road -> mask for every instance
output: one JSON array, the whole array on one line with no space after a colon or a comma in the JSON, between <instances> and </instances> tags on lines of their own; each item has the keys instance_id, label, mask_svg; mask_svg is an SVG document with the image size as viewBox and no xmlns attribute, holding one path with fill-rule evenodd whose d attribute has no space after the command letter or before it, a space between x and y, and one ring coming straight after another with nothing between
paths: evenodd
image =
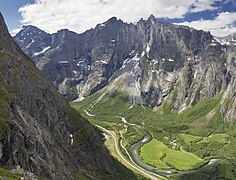
<instances>
[{"instance_id":1,"label":"road","mask_svg":"<svg viewBox=\"0 0 236 180\"><path fill-rule=\"evenodd\" d=\"M164 177L152 172L148 170L144 169L137 164L130 158L131 161L127 160L127 159L122 153L120 149L117 136L115 132L114 131L110 131L101 126L97 125L95 125L103 131L111 136L114 142L116 154L118 155L126 166L133 170L135 170L139 172L146 177L148 177L154 180L161 179L166 179L166 180L168 179ZM201 169L208 168L208 167L211 168L211 166L215 166L213 165L221 160L219 159L211 159L208 163L198 169L189 170L183 171L178 171L178 173L193 173ZM132 125L134 125L129 123L122 117L118 117L121 118L122 122L126 124ZM88 111L84 110L85 113L89 116L95 116L95 115L88 113ZM122 148L125 150L125 149L123 146ZM128 153L127 153L128 155L130 154ZM121 145L122 147L122 144Z\"/></svg>"},{"instance_id":2,"label":"road","mask_svg":"<svg viewBox=\"0 0 236 180\"><path fill-rule=\"evenodd\" d=\"M148 172L140 167L134 163L132 163L125 158L120 149L117 136L114 132L110 131L103 127L98 125L94 125L103 131L104 132L110 135L113 139L114 140L115 150L117 154L123 161L127 165L139 172L146 177L147 177L153 180L166 179L165 177L160 176L156 174L155 175L151 172ZM91 114L86 110L83 111L87 114L87 115L91 117L96 115Z\"/></svg>"},{"instance_id":3,"label":"road","mask_svg":"<svg viewBox=\"0 0 236 180\"><path fill-rule=\"evenodd\" d=\"M116 152L123 161L131 167L145 176L148 177L153 180L166 179L166 178L156 175L154 175L150 173L149 173L143 169L132 163L125 158L120 149L117 137L115 133L104 128L104 127L97 125L95 125L99 128L104 132L108 134L112 137L114 141L115 147Z\"/></svg>"}]
</instances>

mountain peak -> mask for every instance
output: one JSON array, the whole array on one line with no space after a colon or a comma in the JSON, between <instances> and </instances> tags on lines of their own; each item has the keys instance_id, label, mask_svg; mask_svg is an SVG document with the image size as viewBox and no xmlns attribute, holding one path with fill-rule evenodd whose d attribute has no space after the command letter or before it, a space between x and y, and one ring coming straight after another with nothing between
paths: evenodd
<instances>
[{"instance_id":1,"label":"mountain peak","mask_svg":"<svg viewBox=\"0 0 236 180\"><path fill-rule=\"evenodd\" d=\"M40 29L38 27L31 25L24 25L23 24L22 29Z\"/></svg>"},{"instance_id":2,"label":"mountain peak","mask_svg":"<svg viewBox=\"0 0 236 180\"><path fill-rule=\"evenodd\" d=\"M0 50L5 50L3 51L7 50L14 51L13 48L15 45L15 43L10 40L11 36L8 31L8 29L2 14L1 13L0 11Z\"/></svg>"},{"instance_id":3,"label":"mountain peak","mask_svg":"<svg viewBox=\"0 0 236 180\"><path fill-rule=\"evenodd\" d=\"M109 19L108 18L107 23L112 23L117 21L117 17L113 17Z\"/></svg>"},{"instance_id":4,"label":"mountain peak","mask_svg":"<svg viewBox=\"0 0 236 180\"><path fill-rule=\"evenodd\" d=\"M5 34L9 32L8 31L7 26L5 22L2 14L1 13L0 11L0 32L2 32L0 35L2 36L3 35L7 35Z\"/></svg>"},{"instance_id":5,"label":"mountain peak","mask_svg":"<svg viewBox=\"0 0 236 180\"><path fill-rule=\"evenodd\" d=\"M46 34L46 32L42 30L35 26L31 25L25 25L23 26L22 27L22 28L20 32L33 32L31 31L40 32L45 32Z\"/></svg>"},{"instance_id":6,"label":"mountain peak","mask_svg":"<svg viewBox=\"0 0 236 180\"><path fill-rule=\"evenodd\" d=\"M155 22L156 20L155 16L152 14L151 14L148 19L149 20Z\"/></svg>"}]
</instances>

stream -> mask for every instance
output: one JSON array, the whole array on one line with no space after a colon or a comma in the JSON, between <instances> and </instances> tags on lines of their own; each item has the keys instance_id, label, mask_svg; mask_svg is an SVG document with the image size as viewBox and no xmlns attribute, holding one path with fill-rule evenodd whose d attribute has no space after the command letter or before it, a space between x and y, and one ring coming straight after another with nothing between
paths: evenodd
<instances>
[{"instance_id":1,"label":"stream","mask_svg":"<svg viewBox=\"0 0 236 180\"><path fill-rule=\"evenodd\" d=\"M145 163L140 159L138 150L145 144L149 142L153 139L152 134L143 127L145 126L141 126L134 124L132 124L132 126L134 126L144 131L146 134L141 141L138 142L132 145L129 151L129 154L132 160L140 167L152 173L164 176L178 174L185 174L199 172L205 170L209 168L216 168L215 165L222 159L211 159L209 162L202 166L197 169L189 170L182 171L174 169L170 169L166 170L162 169L158 169L152 166ZM127 121L123 119L122 122L124 122L126 124L131 125L130 123L127 123Z\"/></svg>"}]
</instances>

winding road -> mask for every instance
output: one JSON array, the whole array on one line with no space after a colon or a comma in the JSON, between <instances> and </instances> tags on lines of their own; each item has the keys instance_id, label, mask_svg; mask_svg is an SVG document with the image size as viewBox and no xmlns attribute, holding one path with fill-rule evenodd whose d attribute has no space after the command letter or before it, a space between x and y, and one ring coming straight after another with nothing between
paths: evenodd
<instances>
[{"instance_id":1,"label":"winding road","mask_svg":"<svg viewBox=\"0 0 236 180\"><path fill-rule=\"evenodd\" d=\"M108 134L112 137L114 141L115 149L116 152L123 161L131 167L131 168L136 170L137 171L138 171L145 176L150 178L154 180L163 179L167 179L161 176L155 175L151 173L150 173L143 169L139 167L135 164L132 163L125 158L120 149L118 141L117 136L113 131L110 131L101 126L97 125L96 126L104 132Z\"/></svg>"},{"instance_id":2,"label":"winding road","mask_svg":"<svg viewBox=\"0 0 236 180\"><path fill-rule=\"evenodd\" d=\"M159 179L168 179L164 177L164 176L177 173L180 174L192 173L207 169L208 168L214 168L215 164L219 162L221 160L219 159L212 159L206 164L197 169L183 171L179 171L175 169L165 170L157 169L143 162L140 158L137 153L137 150L143 145L149 142L152 138L152 136L150 132L144 129L144 128L145 127L134 124L128 123L124 117L116 116L120 118L123 123L131 126L135 126L140 129L144 130L146 134L142 140L132 145L129 151L129 152L122 146L122 142L120 142L121 147L123 148L129 157L129 160L123 155L120 149L119 142L117 134L113 131L110 131L103 127L98 125L94 125L101 129L104 133L109 134L112 138L114 142L115 150L116 153L123 162L123 164L130 168L130 169L135 170L139 172L143 175L154 180ZM92 114L91 114L86 110L83 111L89 116L96 116ZM121 136L122 138L122 133Z\"/></svg>"},{"instance_id":3,"label":"winding road","mask_svg":"<svg viewBox=\"0 0 236 180\"><path fill-rule=\"evenodd\" d=\"M166 178L153 173L146 170L140 167L133 162L128 161L124 156L121 151L119 146L119 142L117 136L115 132L108 130L105 128L101 126L98 125L94 125L103 131L104 133L109 134L112 138L113 139L116 153L122 160L126 165L127 166L134 170L138 171L138 172L146 177L147 177L153 180L158 180L163 179L167 180ZM87 110L84 110L84 111L88 116L93 117L94 115L89 113ZM131 161L133 160L130 157Z\"/></svg>"}]
</instances>

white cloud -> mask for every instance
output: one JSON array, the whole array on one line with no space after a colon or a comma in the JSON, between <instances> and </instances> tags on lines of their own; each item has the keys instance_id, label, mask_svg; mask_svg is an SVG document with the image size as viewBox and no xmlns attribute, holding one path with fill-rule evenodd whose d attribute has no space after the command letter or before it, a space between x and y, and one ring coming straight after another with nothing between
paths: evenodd
<instances>
[{"instance_id":1,"label":"white cloud","mask_svg":"<svg viewBox=\"0 0 236 180\"><path fill-rule=\"evenodd\" d=\"M54 32L58 30L63 28L67 28L71 30L79 33L96 26L96 24L103 22L112 17L115 16L127 22L134 22L138 21L141 17L146 18L152 14L157 17L162 18L183 18L186 13L193 12L197 12L205 10L212 10L216 8L212 5L218 0L147 0L77 0L36 0L36 2L32 4L28 4L20 8L19 11L22 16L22 24L26 25L31 24L49 32Z\"/></svg>"},{"instance_id":2,"label":"white cloud","mask_svg":"<svg viewBox=\"0 0 236 180\"><path fill-rule=\"evenodd\" d=\"M214 10L218 8L214 6L213 6L216 1L214 0L197 0L196 3L194 3L192 7L194 8L191 8L191 12L199 12L207 10Z\"/></svg>"},{"instance_id":3,"label":"white cloud","mask_svg":"<svg viewBox=\"0 0 236 180\"><path fill-rule=\"evenodd\" d=\"M177 23L180 25L184 25L189 26L194 28L203 30L212 32L211 33L211 34L219 37L227 36L228 35L236 32L236 26L235 28L236 18L236 12L231 12L233 13L227 12L221 12L223 13L219 13L218 16L214 17L216 18L212 20L201 20L189 22Z\"/></svg>"},{"instance_id":4,"label":"white cloud","mask_svg":"<svg viewBox=\"0 0 236 180\"><path fill-rule=\"evenodd\" d=\"M11 36L15 36L22 28L16 28L18 29L14 29L10 32Z\"/></svg>"}]
</instances>

